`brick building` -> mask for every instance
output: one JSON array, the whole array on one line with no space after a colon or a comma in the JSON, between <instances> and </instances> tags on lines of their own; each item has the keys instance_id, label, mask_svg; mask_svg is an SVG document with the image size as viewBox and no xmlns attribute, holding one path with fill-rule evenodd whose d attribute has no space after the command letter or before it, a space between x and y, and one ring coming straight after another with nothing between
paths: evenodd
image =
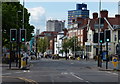
<instances>
[{"instance_id":1,"label":"brick building","mask_svg":"<svg viewBox=\"0 0 120 84\"><path fill-rule=\"evenodd\" d=\"M108 12L107 10L103 10L101 11L100 12L101 17L100 24L100 32L104 34L103 39L104 37L104 42L102 44L102 50L105 51L106 51L106 37L105 39L106 35L106 31L110 31L110 37L109 35L110 39L110 42L108 44L108 51L111 51L107 53L110 55L112 54L116 54L116 46L118 43L120 39L120 15L115 15L115 17L108 17ZM86 49L87 55L88 53L89 58L93 58L94 56L98 55L98 38L96 38L95 37L95 33L97 36L98 37L98 33L99 23L98 13L93 13L93 18L88 20L88 24L87 28L88 32L87 33L87 40L88 38L87 42L85 42Z\"/></svg>"}]
</instances>

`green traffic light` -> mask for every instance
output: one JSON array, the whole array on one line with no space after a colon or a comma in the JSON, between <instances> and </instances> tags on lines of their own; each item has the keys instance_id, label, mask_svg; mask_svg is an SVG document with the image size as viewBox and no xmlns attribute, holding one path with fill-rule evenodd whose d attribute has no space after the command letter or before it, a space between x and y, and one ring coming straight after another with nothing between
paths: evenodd
<instances>
[{"instance_id":1,"label":"green traffic light","mask_svg":"<svg viewBox=\"0 0 120 84\"><path fill-rule=\"evenodd\" d=\"M102 40L100 40L100 43L102 43Z\"/></svg>"},{"instance_id":2,"label":"green traffic light","mask_svg":"<svg viewBox=\"0 0 120 84\"><path fill-rule=\"evenodd\" d=\"M13 42L15 39L16 38L12 38Z\"/></svg>"},{"instance_id":3,"label":"green traffic light","mask_svg":"<svg viewBox=\"0 0 120 84\"><path fill-rule=\"evenodd\" d=\"M109 39L107 39L107 42L109 42Z\"/></svg>"},{"instance_id":4,"label":"green traffic light","mask_svg":"<svg viewBox=\"0 0 120 84\"><path fill-rule=\"evenodd\" d=\"M25 41L24 37L23 39L22 37L22 41Z\"/></svg>"}]
</instances>

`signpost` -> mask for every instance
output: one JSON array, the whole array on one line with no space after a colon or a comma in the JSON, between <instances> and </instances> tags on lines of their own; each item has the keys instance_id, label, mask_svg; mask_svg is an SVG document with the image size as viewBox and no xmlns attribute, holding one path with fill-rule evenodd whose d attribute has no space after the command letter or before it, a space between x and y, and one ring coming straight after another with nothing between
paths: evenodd
<instances>
[{"instance_id":1,"label":"signpost","mask_svg":"<svg viewBox=\"0 0 120 84\"><path fill-rule=\"evenodd\" d=\"M115 70L117 67L118 62L118 58L117 57L113 57L112 59L112 63L114 67Z\"/></svg>"}]
</instances>

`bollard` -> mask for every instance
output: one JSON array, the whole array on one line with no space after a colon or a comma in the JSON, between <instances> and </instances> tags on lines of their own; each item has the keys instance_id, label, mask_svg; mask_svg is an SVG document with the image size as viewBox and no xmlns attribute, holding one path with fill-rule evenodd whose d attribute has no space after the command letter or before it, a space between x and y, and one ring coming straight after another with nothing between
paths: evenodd
<instances>
[{"instance_id":1,"label":"bollard","mask_svg":"<svg viewBox=\"0 0 120 84\"><path fill-rule=\"evenodd\" d=\"M80 57L77 57L77 60L80 60Z\"/></svg>"},{"instance_id":2,"label":"bollard","mask_svg":"<svg viewBox=\"0 0 120 84\"><path fill-rule=\"evenodd\" d=\"M26 59L27 58L23 57L21 59L21 69L26 69Z\"/></svg>"}]
</instances>

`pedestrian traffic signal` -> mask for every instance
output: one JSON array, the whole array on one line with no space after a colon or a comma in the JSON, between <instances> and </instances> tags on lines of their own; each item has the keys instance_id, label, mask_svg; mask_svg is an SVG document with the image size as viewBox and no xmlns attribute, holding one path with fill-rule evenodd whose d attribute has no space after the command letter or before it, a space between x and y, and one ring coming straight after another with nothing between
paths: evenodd
<instances>
[{"instance_id":1,"label":"pedestrian traffic signal","mask_svg":"<svg viewBox=\"0 0 120 84\"><path fill-rule=\"evenodd\" d=\"M10 42L16 42L17 40L17 29L10 29Z\"/></svg>"},{"instance_id":2,"label":"pedestrian traffic signal","mask_svg":"<svg viewBox=\"0 0 120 84\"><path fill-rule=\"evenodd\" d=\"M98 42L103 43L104 43L104 33L100 33L100 41Z\"/></svg>"},{"instance_id":3,"label":"pedestrian traffic signal","mask_svg":"<svg viewBox=\"0 0 120 84\"><path fill-rule=\"evenodd\" d=\"M110 42L110 30L106 30L106 36L105 34L106 37L105 38L106 42Z\"/></svg>"},{"instance_id":4,"label":"pedestrian traffic signal","mask_svg":"<svg viewBox=\"0 0 120 84\"><path fill-rule=\"evenodd\" d=\"M20 29L20 42L25 42L26 40L26 29Z\"/></svg>"}]
</instances>

